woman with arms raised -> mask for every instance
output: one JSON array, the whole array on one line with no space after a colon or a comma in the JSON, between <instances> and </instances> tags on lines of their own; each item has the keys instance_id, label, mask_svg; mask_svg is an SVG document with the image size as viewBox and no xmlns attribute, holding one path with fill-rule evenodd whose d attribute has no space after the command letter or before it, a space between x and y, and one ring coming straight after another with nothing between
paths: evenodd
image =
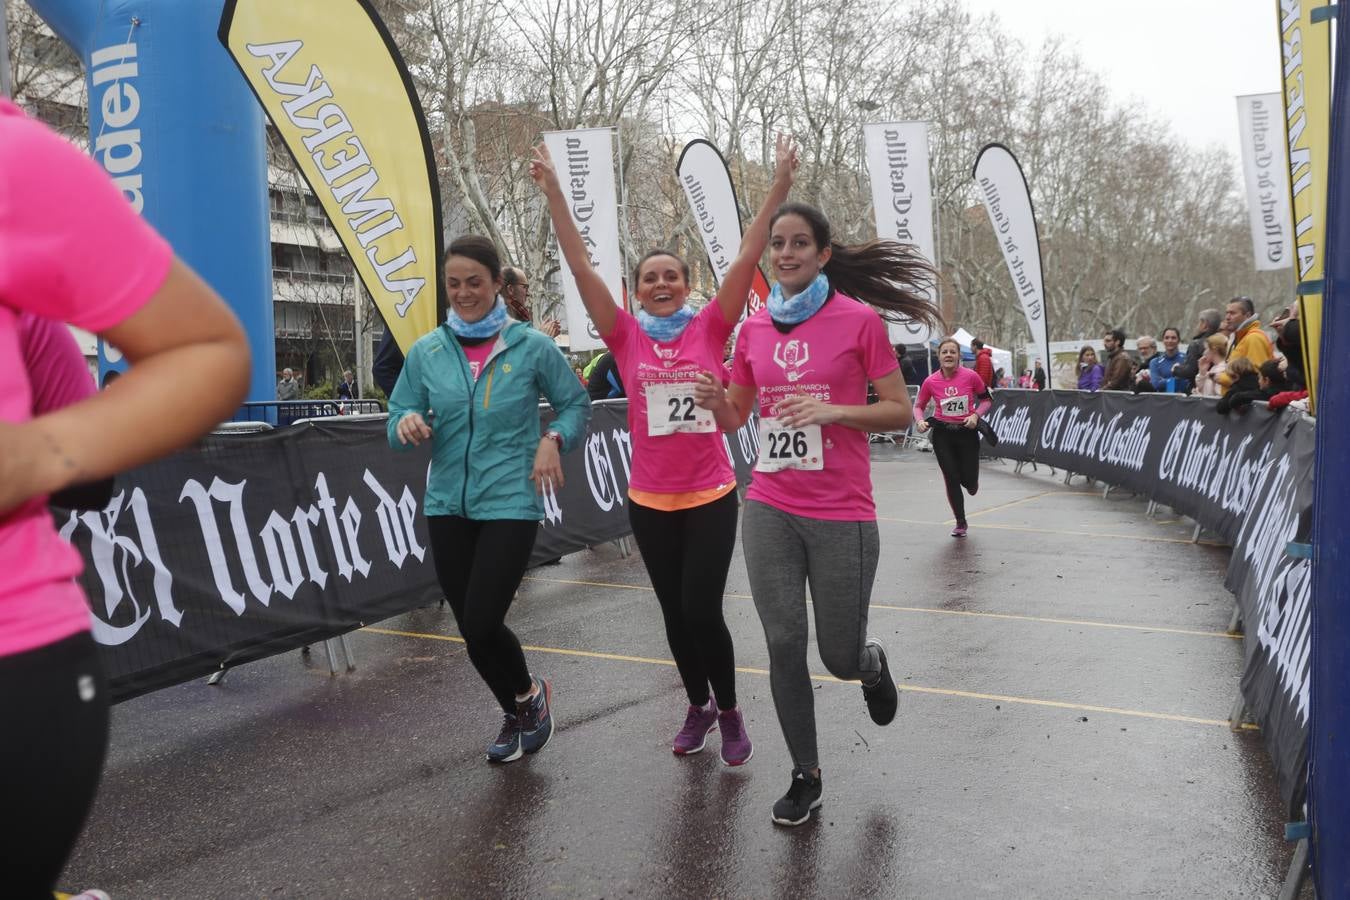
<instances>
[{"instance_id":1,"label":"woman with arms raised","mask_svg":"<svg viewBox=\"0 0 1350 900\"><path fill-rule=\"evenodd\" d=\"M633 450L629 511L631 526L662 610L666 633L689 700L685 721L671 745L675 755L687 755L703 750L708 732L720 726L722 759L728 766L747 763L753 751L736 697L734 648L722 611L725 582L734 548L737 519L735 476L713 415L695 405L696 387L722 381L724 344L744 311L756 268L767 241L769 215L787 196L797 164L795 148L787 137L778 137L774 179L761 210L743 236L738 255L727 271L715 300L696 313L689 305L688 264L671 252L653 249L638 263L632 288L641 309L635 317L621 307L591 265L583 240L572 219L546 148L537 148L530 174L546 195L558 241L591 318L614 357L629 397L628 418Z\"/></svg>"}]
</instances>

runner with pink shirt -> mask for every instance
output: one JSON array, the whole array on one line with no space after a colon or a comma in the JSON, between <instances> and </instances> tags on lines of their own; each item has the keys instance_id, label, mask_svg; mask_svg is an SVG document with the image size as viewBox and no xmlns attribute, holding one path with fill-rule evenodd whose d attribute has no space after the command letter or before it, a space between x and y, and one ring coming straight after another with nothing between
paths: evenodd
<instances>
[{"instance_id":1,"label":"runner with pink shirt","mask_svg":"<svg viewBox=\"0 0 1350 900\"><path fill-rule=\"evenodd\" d=\"M108 735L108 704L85 598L74 580L81 567L79 555L59 537L45 502L48 495L75 484L95 481L167 453L207 431L237 407L247 388L249 360L245 335L228 309L133 210L95 162L0 98L0 722L5 723L0 745L0 839L6 851L2 880L9 897L48 897L80 830L97 786ZM111 389L66 406L34 414L35 403L53 400L35 394L35 377L48 387L55 371L25 367L20 331L31 341L38 325L24 314L80 325L116 345L134 365Z\"/></svg>"},{"instance_id":2,"label":"runner with pink shirt","mask_svg":"<svg viewBox=\"0 0 1350 900\"><path fill-rule=\"evenodd\" d=\"M954 338L947 338L939 344L938 353L940 368L923 381L914 405L919 414L918 429L922 434L932 429L932 446L944 479L948 500L956 521L951 536L964 537L968 533L962 487L973 497L978 491L979 459L979 432L985 433L992 443L997 443L991 428L981 421L992 405L987 386L978 374L960 365L960 346ZM935 407L934 415L925 419L923 415L931 401Z\"/></svg>"},{"instance_id":3,"label":"runner with pink shirt","mask_svg":"<svg viewBox=\"0 0 1350 900\"><path fill-rule=\"evenodd\" d=\"M723 383L725 343L743 314L756 268L768 239L770 214L789 192L798 161L790 138L778 137L774 180L761 210L745 232L737 256L724 277L716 299L696 313L688 306L689 268L681 258L665 250L651 250L638 263L631 284L640 309L635 317L621 307L590 264L586 247L572 219L547 150L540 145L531 164L531 176L546 194L557 239L591 318L613 355L628 396L628 421L633 449L629 494L629 522L662 610L668 641L689 700L685 721L671 745L675 755L701 752L712 729L721 730L721 759L729 767L746 763L754 752L736 698L734 647L722 610L726 577L734 551L738 507L734 471L713 413L695 404L697 387Z\"/></svg>"},{"instance_id":4,"label":"runner with pink shirt","mask_svg":"<svg viewBox=\"0 0 1350 900\"><path fill-rule=\"evenodd\" d=\"M803 824L823 800L814 711L814 694L807 665L808 626L805 587L810 582L818 649L827 669L839 679L861 682L871 718L879 725L889 724L897 713L898 695L881 642L867 637L868 608L879 555L879 537L871 485L868 433L901 430L910 423L913 410L879 309L888 315L935 323L939 318L926 293L933 270L908 247L882 240L850 247L831 242L829 222L815 207L792 202L777 209L771 222L770 261L777 279L766 309L746 320L737 339L730 389L717 382L700 386L696 402L712 412L722 429L735 429L758 411L760 446L742 525L744 554L754 600L768 643L773 700L794 765L791 788L773 807L772 821L787 826ZM867 405L868 382L874 386L879 402Z\"/></svg>"}]
</instances>

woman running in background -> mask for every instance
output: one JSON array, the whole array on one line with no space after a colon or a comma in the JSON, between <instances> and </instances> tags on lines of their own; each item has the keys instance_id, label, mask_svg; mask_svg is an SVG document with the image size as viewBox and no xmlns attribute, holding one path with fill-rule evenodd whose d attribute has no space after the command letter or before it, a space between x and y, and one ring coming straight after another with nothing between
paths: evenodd
<instances>
[{"instance_id":1,"label":"woman running in background","mask_svg":"<svg viewBox=\"0 0 1350 900\"><path fill-rule=\"evenodd\" d=\"M731 766L747 763L753 752L736 696L734 647L723 615L723 593L735 543L737 508L735 474L713 415L695 406L695 387L723 380L723 347L744 311L755 271L768 239L770 214L787 197L798 160L790 138L778 137L774 179L760 212L744 233L738 255L728 269L715 300L696 313L689 305L689 268L681 258L665 250L651 250L638 263L632 282L640 310L635 317L621 307L590 264L588 253L570 213L546 147L537 147L530 173L547 198L557 239L591 318L614 358L629 397L628 420L633 448L629 511L631 527L662 610L667 638L689 700L684 723L671 744L675 755L689 755L703 750L708 732L720 727L722 761Z\"/></svg>"},{"instance_id":2,"label":"woman running in background","mask_svg":"<svg viewBox=\"0 0 1350 900\"><path fill-rule=\"evenodd\" d=\"M964 537L967 533L963 488L973 497L978 491L979 463L979 426L981 417L988 412L992 402L984 382L973 370L962 367L960 363L960 346L954 338L947 338L939 344L938 353L940 368L925 379L918 393L915 405L920 421L916 424L920 434L932 430L932 446L944 479L948 501L956 521L951 536ZM935 415L925 418L924 414L930 401L935 404Z\"/></svg>"},{"instance_id":3,"label":"woman running in background","mask_svg":"<svg viewBox=\"0 0 1350 900\"><path fill-rule=\"evenodd\" d=\"M898 696L881 643L867 636L868 609L879 556L879 537L871 485L868 433L904 430L912 420L911 402L879 311L932 324L940 318L926 295L933 271L910 247L882 240L849 247L832 242L829 223L819 209L792 202L777 209L771 222L770 259L776 281L766 308L741 325L729 390L718 379L699 385L698 400L725 430L739 428L756 408L760 416L760 449L743 521L744 554L754 601L767 638L774 703L794 765L790 790L772 807L773 822L790 826L804 823L823 800L814 708L814 693L807 665L808 628L805 589L810 582L818 649L827 669L841 680L860 682L871 717L879 725L889 724L896 715ZM878 401L867 405L869 381L874 385Z\"/></svg>"}]
</instances>

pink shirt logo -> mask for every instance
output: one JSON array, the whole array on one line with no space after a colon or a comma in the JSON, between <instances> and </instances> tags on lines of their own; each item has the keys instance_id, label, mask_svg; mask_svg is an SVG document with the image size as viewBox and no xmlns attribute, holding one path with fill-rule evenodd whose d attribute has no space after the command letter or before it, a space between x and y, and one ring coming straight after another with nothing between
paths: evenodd
<instances>
[{"instance_id":1,"label":"pink shirt logo","mask_svg":"<svg viewBox=\"0 0 1350 900\"><path fill-rule=\"evenodd\" d=\"M676 365L679 352L679 347L663 348L657 343L653 343L653 352L662 362L665 368L670 368Z\"/></svg>"},{"instance_id":2,"label":"pink shirt logo","mask_svg":"<svg viewBox=\"0 0 1350 900\"><path fill-rule=\"evenodd\" d=\"M785 377L789 383L794 383L814 370L802 369L810 360L809 343L794 339L785 344L780 341L775 344L773 359L778 366L783 369Z\"/></svg>"}]
</instances>

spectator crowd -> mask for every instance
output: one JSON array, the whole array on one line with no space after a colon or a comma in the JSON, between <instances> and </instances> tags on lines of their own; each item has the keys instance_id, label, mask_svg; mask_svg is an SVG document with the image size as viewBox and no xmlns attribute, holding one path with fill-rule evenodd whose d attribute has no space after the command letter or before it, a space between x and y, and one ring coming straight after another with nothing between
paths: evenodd
<instances>
[{"instance_id":1,"label":"spectator crowd","mask_svg":"<svg viewBox=\"0 0 1350 900\"><path fill-rule=\"evenodd\" d=\"M1271 324L1273 339L1257 316L1252 299L1238 296L1228 303L1225 310L1207 309L1198 314L1190 340L1183 351L1180 330L1170 326L1161 332L1162 350L1153 335L1138 336L1134 355L1125 349L1126 334L1119 328L1103 333L1104 354L1100 360L1095 348L1087 344L1080 350L1076 369L1078 389L1192 394L1219 398L1218 411L1240 410L1255 400L1266 401L1275 409L1292 403L1306 407L1306 394L1297 307L1284 307Z\"/></svg>"}]
</instances>

